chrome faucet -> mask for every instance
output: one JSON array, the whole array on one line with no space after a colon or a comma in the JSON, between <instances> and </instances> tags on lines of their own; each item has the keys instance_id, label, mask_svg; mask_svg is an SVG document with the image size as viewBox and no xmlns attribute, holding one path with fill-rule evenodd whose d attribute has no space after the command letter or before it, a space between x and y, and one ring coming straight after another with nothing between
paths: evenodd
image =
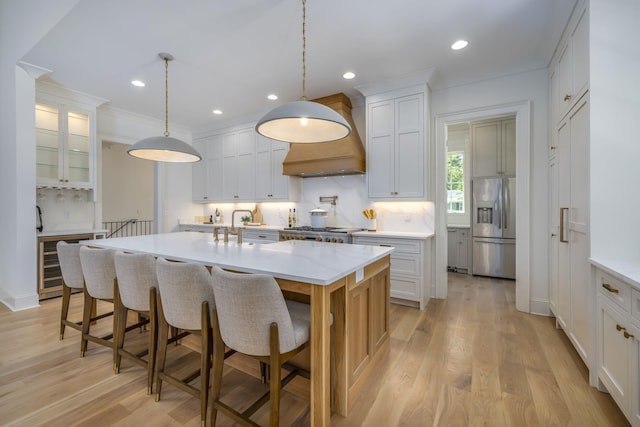
<instances>
[{"instance_id":1,"label":"chrome faucet","mask_svg":"<svg viewBox=\"0 0 640 427\"><path fill-rule=\"evenodd\" d=\"M249 214L251 219L251 222L253 222L253 212L249 210L233 210L232 215L232 222L231 226L230 233L236 235L237 233L237 231L234 225L235 218L235 214L238 212L244 212Z\"/></svg>"}]
</instances>

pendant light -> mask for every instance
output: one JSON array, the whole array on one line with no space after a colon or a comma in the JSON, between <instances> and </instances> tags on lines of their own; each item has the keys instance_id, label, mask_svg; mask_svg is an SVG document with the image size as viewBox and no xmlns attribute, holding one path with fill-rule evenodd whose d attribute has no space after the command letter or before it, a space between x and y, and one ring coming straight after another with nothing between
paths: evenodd
<instances>
[{"instance_id":1,"label":"pendant light","mask_svg":"<svg viewBox=\"0 0 640 427\"><path fill-rule=\"evenodd\" d=\"M288 103L271 110L259 120L255 128L258 133L266 137L276 140L293 143L314 143L335 141L348 136L351 132L351 128L347 121L338 113L329 107L315 102L307 101L306 94L306 0L302 0L302 39L303 43L302 56L302 66L303 70L302 81L302 100Z\"/></svg>"},{"instance_id":2,"label":"pendant light","mask_svg":"<svg viewBox=\"0 0 640 427\"><path fill-rule=\"evenodd\" d=\"M165 129L164 136L156 136L143 139L137 142L128 148L127 153L132 156L148 160L167 162L196 162L202 159L201 155L190 145L178 139L169 136L168 125L168 62L174 59L173 56L167 53L159 53L159 57L165 61Z\"/></svg>"}]
</instances>

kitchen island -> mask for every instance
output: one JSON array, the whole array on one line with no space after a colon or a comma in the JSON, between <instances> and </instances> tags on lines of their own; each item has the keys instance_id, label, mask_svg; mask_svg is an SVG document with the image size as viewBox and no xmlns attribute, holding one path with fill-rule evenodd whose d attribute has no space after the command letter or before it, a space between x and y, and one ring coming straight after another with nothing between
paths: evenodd
<instances>
[{"instance_id":1,"label":"kitchen island","mask_svg":"<svg viewBox=\"0 0 640 427\"><path fill-rule=\"evenodd\" d=\"M310 365L311 369L310 390L311 423L315 426L330 426L331 412L345 416L379 363L389 351L390 254L394 249L387 247L338 244L308 241L283 241L266 244L254 242L216 242L211 234L192 232L182 232L82 242L96 247L118 249L136 253L147 253L172 260L194 262L238 272L270 274L276 278L282 290L311 303ZM330 312L333 316L333 325L330 324ZM332 369L333 373L333 394L331 386Z\"/></svg>"}]
</instances>

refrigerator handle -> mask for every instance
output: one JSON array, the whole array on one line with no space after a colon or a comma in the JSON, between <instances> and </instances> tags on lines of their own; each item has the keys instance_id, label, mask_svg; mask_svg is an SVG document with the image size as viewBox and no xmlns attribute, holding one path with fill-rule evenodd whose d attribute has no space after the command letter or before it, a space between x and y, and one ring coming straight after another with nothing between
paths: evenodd
<instances>
[{"instance_id":1,"label":"refrigerator handle","mask_svg":"<svg viewBox=\"0 0 640 427\"><path fill-rule=\"evenodd\" d=\"M509 188L508 183L508 179L504 178L502 183L503 187L503 206L502 213L504 216L504 229L508 229L508 213L510 209Z\"/></svg>"},{"instance_id":2,"label":"refrigerator handle","mask_svg":"<svg viewBox=\"0 0 640 427\"><path fill-rule=\"evenodd\" d=\"M499 183L498 196L496 199L495 205L495 210L498 222L498 228L501 229L504 227L502 226L503 220L503 208L502 197L503 189L502 180L500 180Z\"/></svg>"}]
</instances>

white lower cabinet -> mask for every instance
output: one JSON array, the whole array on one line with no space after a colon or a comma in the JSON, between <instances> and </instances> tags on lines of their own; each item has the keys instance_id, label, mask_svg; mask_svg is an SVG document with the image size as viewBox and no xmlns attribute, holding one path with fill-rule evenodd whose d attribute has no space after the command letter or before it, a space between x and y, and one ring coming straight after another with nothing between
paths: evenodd
<instances>
[{"instance_id":1,"label":"white lower cabinet","mask_svg":"<svg viewBox=\"0 0 640 427\"><path fill-rule=\"evenodd\" d=\"M596 283L598 287L597 308L597 369L600 385L605 387L630 422L634 426L640 426L640 310L640 292L628 284L621 281L601 270L597 270L596 277Z\"/></svg>"},{"instance_id":2,"label":"white lower cabinet","mask_svg":"<svg viewBox=\"0 0 640 427\"><path fill-rule=\"evenodd\" d=\"M453 227L448 229L448 250L447 269L450 271L467 273L469 267L470 251L470 228L459 228Z\"/></svg>"},{"instance_id":3,"label":"white lower cabinet","mask_svg":"<svg viewBox=\"0 0 640 427\"><path fill-rule=\"evenodd\" d=\"M393 302L417 306L422 310L428 301L430 294L429 288L431 275L430 260L430 240L417 238L399 238L379 236L353 236L353 243L362 245L394 247L391 257L390 280L390 295Z\"/></svg>"}]
</instances>

